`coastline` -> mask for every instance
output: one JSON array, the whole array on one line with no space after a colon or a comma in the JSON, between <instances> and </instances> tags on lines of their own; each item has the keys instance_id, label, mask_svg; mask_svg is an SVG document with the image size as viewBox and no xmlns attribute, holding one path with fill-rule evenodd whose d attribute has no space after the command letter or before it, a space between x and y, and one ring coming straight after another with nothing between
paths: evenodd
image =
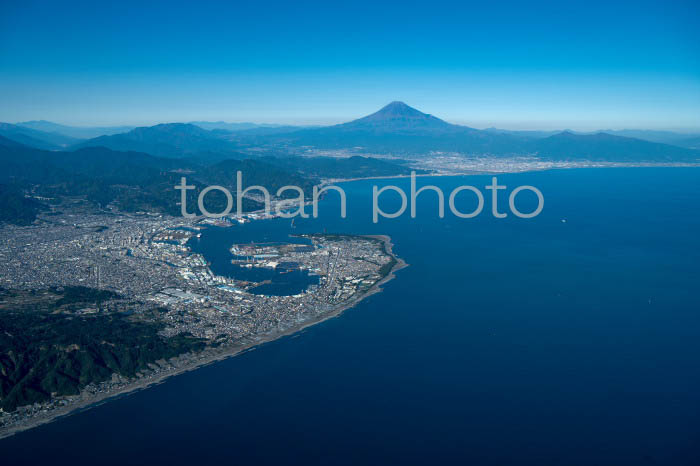
<instances>
[{"instance_id":1,"label":"coastline","mask_svg":"<svg viewBox=\"0 0 700 466\"><path fill-rule=\"evenodd\" d=\"M455 177L489 175L501 175L560 170L584 169L597 168L700 168L700 162L695 163L687 162L584 162L571 163L573 164L553 164L550 166L529 166L516 169L506 170L483 170L473 169L450 171L442 171L416 174L415 178L429 177ZM320 188L331 184L371 180L385 180L411 178L411 174L403 174L399 175L392 175L346 178L332 178L322 179L318 186Z\"/></svg>"},{"instance_id":2,"label":"coastline","mask_svg":"<svg viewBox=\"0 0 700 466\"><path fill-rule=\"evenodd\" d=\"M287 328L256 336L228 346L208 349L201 353L190 355L191 359L174 368L166 369L152 377L137 379L121 388L113 391L90 395L71 404L54 409L46 413L38 414L27 420L0 430L0 440L22 432L95 407L122 397L160 384L172 377L254 350L259 346L279 339L283 337L297 334L307 328L339 316L345 311L352 308L363 300L382 290L381 286L395 278L395 272L410 265L393 253L393 243L388 235L356 235L382 241L386 251L395 261L390 271L362 294L328 312ZM697 164L633 164L629 165L562 167L550 167L538 169L533 168L525 171L542 171L584 168L652 168L656 167L679 168L698 168ZM411 175L397 175L373 177L323 180L319 186L332 183L342 183L366 180L375 180L402 178L409 178ZM488 172L465 172L463 173L440 173L418 174L417 177L453 177L492 174ZM493 172L493 174L509 173L521 173L520 172Z\"/></svg>"},{"instance_id":3,"label":"coastline","mask_svg":"<svg viewBox=\"0 0 700 466\"><path fill-rule=\"evenodd\" d=\"M165 371L145 380L138 379L122 388L115 391L88 396L83 400L53 410L45 415L38 415L0 431L0 440L16 434L101 405L108 402L151 387L164 382L170 378L253 350L259 346L279 339L283 337L296 334L309 327L339 316L345 311L352 308L366 298L382 291L381 286L395 278L395 272L409 265L392 252L393 244L390 237L386 235L359 235L363 237L379 240L383 243L384 249L395 261L389 273L371 286L366 292L354 298L335 309L302 323L283 329L260 335L256 338L221 348L205 350L203 354L194 354L195 360L189 361L178 367Z\"/></svg>"}]
</instances>

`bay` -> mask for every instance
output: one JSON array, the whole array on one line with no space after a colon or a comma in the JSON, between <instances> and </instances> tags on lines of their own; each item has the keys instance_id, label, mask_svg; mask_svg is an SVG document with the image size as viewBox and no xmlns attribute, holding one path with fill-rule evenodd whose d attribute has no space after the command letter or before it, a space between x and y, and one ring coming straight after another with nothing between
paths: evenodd
<instances>
[{"instance_id":1,"label":"bay","mask_svg":"<svg viewBox=\"0 0 700 466\"><path fill-rule=\"evenodd\" d=\"M371 223L372 185L396 184L408 192L408 180L367 180L342 184L348 195L348 218L340 218L335 194L321 203L319 219L297 219L293 230L289 220L264 220L202 237L211 262L225 267L227 249L235 242L288 240L288 235L315 232L391 235L395 253L410 264L379 292L337 317L241 355L167 380L162 384L0 441L3 464L278 464L463 464L582 465L697 464L700 460L700 246L700 170L691 168L615 168L567 170L498 175L499 182L510 187L529 184L541 190L546 201L542 214L532 219L492 218L488 176L419 178L419 185L434 184L446 193L463 184L478 186L487 197L483 214L473 219L437 218L436 198L427 192L419 198L415 220L408 215ZM381 205L389 212L398 205L398 198L386 194ZM475 202L465 193L461 206L466 212ZM534 200L522 194L522 210L526 212ZM500 209L507 212L507 196L500 194Z\"/></svg>"}]
</instances>

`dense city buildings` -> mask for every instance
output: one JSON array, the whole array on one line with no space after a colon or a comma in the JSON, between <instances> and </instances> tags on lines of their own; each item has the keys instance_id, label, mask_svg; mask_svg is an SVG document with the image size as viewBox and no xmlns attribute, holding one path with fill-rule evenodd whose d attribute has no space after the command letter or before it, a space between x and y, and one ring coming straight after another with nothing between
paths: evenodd
<instances>
[{"instance_id":1,"label":"dense city buildings","mask_svg":"<svg viewBox=\"0 0 700 466\"><path fill-rule=\"evenodd\" d=\"M3 225L0 229L0 259L4 265L0 275L0 287L3 291L0 309L11 313L30 302L50 309L52 314L90 321L107 316L115 316L137 325L154 325L165 344L166 352L146 356L141 368L130 376L117 368L106 378L104 371L79 385L79 393L52 392L46 399L23 405L17 402L0 414L0 432L7 433L47 420L73 409L122 392L141 387L212 360L224 357L337 314L374 291L401 263L392 255L388 238L378 237L331 235L306 235L295 239L305 243L244 244L231 245L231 262L242 267L262 267L284 274L296 269L317 278L317 282L294 294L269 295L258 292L259 283L213 274L205 257L192 251L187 242L213 224L234 226L225 221L198 218L192 219L147 214L103 213L79 203L60 207L41 215L40 221L28 226ZM68 305L65 293L76 290L92 299L73 299L75 306ZM84 351L79 343L60 346L65 351ZM168 344L178 338L186 340L174 350ZM166 359L168 351L180 352Z\"/></svg>"}]
</instances>

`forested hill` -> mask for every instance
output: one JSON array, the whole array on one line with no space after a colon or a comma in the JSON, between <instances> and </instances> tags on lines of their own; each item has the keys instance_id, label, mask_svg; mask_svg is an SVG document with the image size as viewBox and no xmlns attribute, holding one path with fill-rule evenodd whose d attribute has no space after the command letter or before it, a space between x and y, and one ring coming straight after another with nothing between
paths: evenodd
<instances>
[{"instance_id":1,"label":"forested hill","mask_svg":"<svg viewBox=\"0 0 700 466\"><path fill-rule=\"evenodd\" d=\"M149 369L151 363L204 348L204 342L187 334L166 338L158 334L164 325L156 321L120 313L81 313L85 308L94 308L101 302L120 297L113 292L82 287L62 287L43 290L21 291L0 290L0 318L3 327L0 333L0 408L5 411L13 411L19 406L46 401L56 396L77 395L86 385L106 381L115 373L128 378L135 378L140 371Z\"/></svg>"},{"instance_id":2,"label":"forested hill","mask_svg":"<svg viewBox=\"0 0 700 466\"><path fill-rule=\"evenodd\" d=\"M203 165L191 160L178 160L156 157L144 153L115 151L101 147L92 147L66 152L45 151L24 146L8 140L0 139L0 184L5 197L1 220L21 224L31 222L41 207L37 199L52 199L57 201L65 197L82 198L101 208L111 205L128 212L144 211L180 215L180 191L174 189L184 175L189 185L193 185L196 189L188 192L188 205L197 207L196 196L205 186L216 184L226 186L235 197L236 171L241 170L243 174L243 188L253 184L264 186L274 193L280 186L297 185L309 191L314 182L311 178L300 175L296 170L290 170L258 160L232 160L213 165ZM210 212L221 212L225 206L225 196L214 193L206 198L205 205ZM243 206L246 211L262 208L261 203L245 198Z\"/></svg>"}]
</instances>

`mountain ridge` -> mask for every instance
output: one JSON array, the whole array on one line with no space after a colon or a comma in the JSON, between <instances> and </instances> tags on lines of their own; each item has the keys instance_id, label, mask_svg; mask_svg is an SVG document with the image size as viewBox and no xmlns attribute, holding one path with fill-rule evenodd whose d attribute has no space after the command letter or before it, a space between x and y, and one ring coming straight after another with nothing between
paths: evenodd
<instances>
[{"instance_id":1,"label":"mountain ridge","mask_svg":"<svg viewBox=\"0 0 700 466\"><path fill-rule=\"evenodd\" d=\"M569 131L564 131L554 135L536 140L532 147L538 155L544 158L558 160L588 160L593 161L642 162L700 162L700 151L685 148L666 144L646 141L639 139L613 135L603 132L592 134L580 134Z\"/></svg>"},{"instance_id":2,"label":"mountain ridge","mask_svg":"<svg viewBox=\"0 0 700 466\"><path fill-rule=\"evenodd\" d=\"M302 130L277 136L278 142L295 146L309 146L321 149L356 149L380 153L395 153L415 156L435 151L459 153L464 155L511 156L529 155L561 160L630 161L648 162L655 161L672 161L697 162L700 158L700 152L692 149L604 133L582 134L569 131L525 134L492 129L482 130L450 123L411 107L400 101L394 101L371 114L346 123L327 127Z\"/></svg>"},{"instance_id":3,"label":"mountain ridge","mask_svg":"<svg viewBox=\"0 0 700 466\"><path fill-rule=\"evenodd\" d=\"M236 144L219 136L218 130L210 131L188 123L164 123L146 127L137 127L128 132L107 136L102 136L88 140L71 147L72 150L84 147L106 147L114 150L143 152L163 157L179 158L198 153L225 154L231 157L235 155Z\"/></svg>"},{"instance_id":4,"label":"mountain ridge","mask_svg":"<svg viewBox=\"0 0 700 466\"><path fill-rule=\"evenodd\" d=\"M75 126L65 125L45 120L33 120L16 123L15 125L54 134L58 134L76 139L88 139L98 137L104 135L110 135L130 131L134 126L123 125L119 126Z\"/></svg>"},{"instance_id":5,"label":"mountain ridge","mask_svg":"<svg viewBox=\"0 0 700 466\"><path fill-rule=\"evenodd\" d=\"M446 152L468 156L535 156L550 160L586 160L620 162L697 162L700 158L700 151L693 149L699 144L696 139L688 138L684 147L602 132L595 133L538 131L512 131L490 128L482 130L450 123L430 114L422 112L400 101L393 101L371 114L340 124L322 127L260 126L233 132L222 128L205 129L191 123L165 123L134 128L127 132L93 138L68 147L72 149L103 146L113 150L142 152L161 157L218 160L233 158L242 159L277 152L283 155L298 154L309 149L324 150L349 150L355 153L396 154L409 157L416 157L435 152ZM30 134L16 134L16 127L9 126L3 135L24 144L45 149L57 150L55 146L39 141ZM671 137L666 134L648 132L656 137Z\"/></svg>"},{"instance_id":6,"label":"mountain ridge","mask_svg":"<svg viewBox=\"0 0 700 466\"><path fill-rule=\"evenodd\" d=\"M61 134L42 131L13 124L0 122L0 136L7 138L28 146L46 150L61 150L78 142L78 139L72 138Z\"/></svg>"}]
</instances>

